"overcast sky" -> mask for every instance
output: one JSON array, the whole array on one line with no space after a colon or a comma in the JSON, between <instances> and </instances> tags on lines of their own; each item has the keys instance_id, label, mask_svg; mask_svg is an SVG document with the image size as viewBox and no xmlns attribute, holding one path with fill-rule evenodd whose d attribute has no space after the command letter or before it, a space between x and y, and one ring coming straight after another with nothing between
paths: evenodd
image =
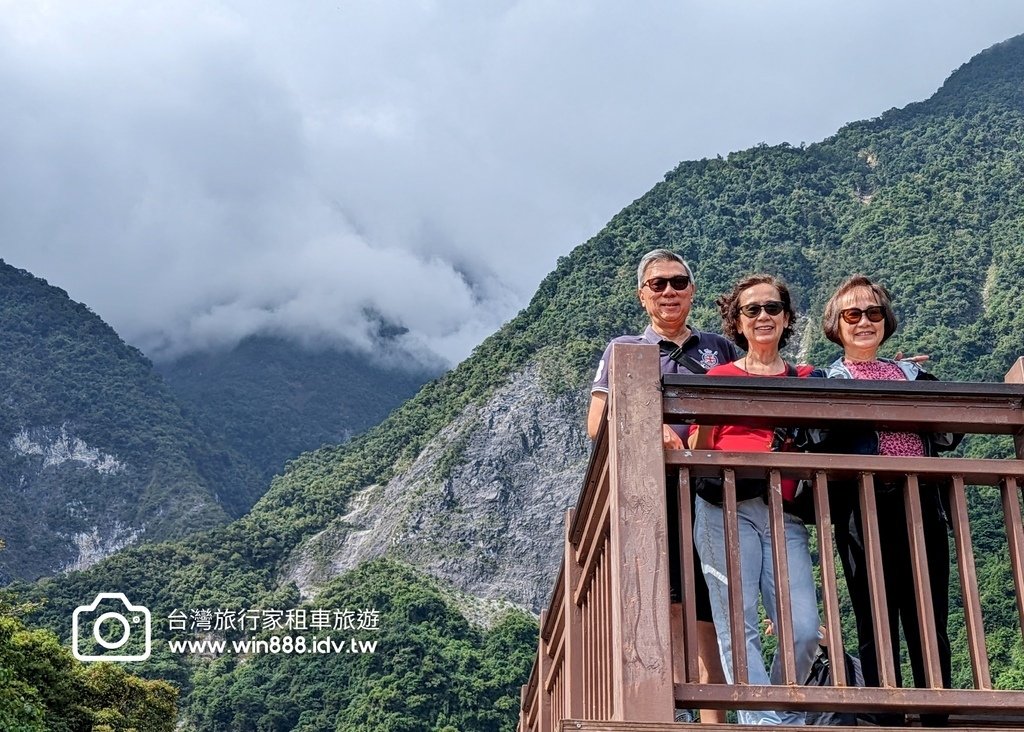
<instances>
[{"instance_id":1,"label":"overcast sky","mask_svg":"<svg viewBox=\"0 0 1024 732\"><path fill-rule=\"evenodd\" d=\"M267 2L256 0L0 0L0 257L67 290L155 359L234 342L251 332L276 333L368 349L380 318L410 329L405 343L454 363L525 305L558 258L583 242L678 163L757 145L819 141L846 123L929 97L954 69L988 46L1024 31L1022 0L835 0L686 0L602 2L575 0L394 0Z\"/></svg>"}]
</instances>

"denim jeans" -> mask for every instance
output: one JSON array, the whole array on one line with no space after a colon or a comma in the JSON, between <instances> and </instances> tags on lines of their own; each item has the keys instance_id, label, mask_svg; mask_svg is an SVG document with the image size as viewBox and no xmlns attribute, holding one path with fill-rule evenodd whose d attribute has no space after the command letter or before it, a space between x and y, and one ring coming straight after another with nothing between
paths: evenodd
<instances>
[{"instance_id":1,"label":"denim jeans","mask_svg":"<svg viewBox=\"0 0 1024 732\"><path fill-rule=\"evenodd\" d=\"M749 684L757 685L781 683L781 660L776 654L769 677L762 658L761 629L758 620L758 599L762 597L768 618L778 626L768 507L760 497L737 503L744 622ZM799 519L786 513L784 522L793 617L793 631L797 680L802 683L807 677L818 649L819 618L809 550L807 529ZM726 564L725 537L722 508L698 498L696 502L695 527L695 542L708 586L723 668L727 681L734 684ZM745 711L738 711L738 723L756 725L802 725L805 713L788 711Z\"/></svg>"}]
</instances>

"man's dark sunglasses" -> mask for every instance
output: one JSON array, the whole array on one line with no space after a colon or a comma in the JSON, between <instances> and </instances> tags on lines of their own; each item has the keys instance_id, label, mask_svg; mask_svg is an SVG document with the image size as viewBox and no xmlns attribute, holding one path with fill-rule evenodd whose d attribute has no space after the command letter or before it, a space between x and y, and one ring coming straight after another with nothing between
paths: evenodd
<instances>
[{"instance_id":1,"label":"man's dark sunglasses","mask_svg":"<svg viewBox=\"0 0 1024 732\"><path fill-rule=\"evenodd\" d=\"M740 307L739 310L742 314L750 318L757 318L763 309L768 315L773 316L778 315L784 311L785 307L784 303L780 301L768 301L768 302L757 304L750 304Z\"/></svg>"},{"instance_id":2,"label":"man's dark sunglasses","mask_svg":"<svg viewBox=\"0 0 1024 732\"><path fill-rule=\"evenodd\" d=\"M643 283L642 287L648 287L652 292L657 293L663 292L669 284L676 291L685 291L690 285L691 281L689 276L683 275L669 277L671 278L659 277L650 278Z\"/></svg>"},{"instance_id":3,"label":"man's dark sunglasses","mask_svg":"<svg viewBox=\"0 0 1024 732\"><path fill-rule=\"evenodd\" d=\"M865 309L855 308L850 308L841 310L840 314L843 320L848 324L853 325L859 323L863 316L866 315L869 321L875 323L883 321L886 316L886 310L884 306L877 305L869 307Z\"/></svg>"}]
</instances>

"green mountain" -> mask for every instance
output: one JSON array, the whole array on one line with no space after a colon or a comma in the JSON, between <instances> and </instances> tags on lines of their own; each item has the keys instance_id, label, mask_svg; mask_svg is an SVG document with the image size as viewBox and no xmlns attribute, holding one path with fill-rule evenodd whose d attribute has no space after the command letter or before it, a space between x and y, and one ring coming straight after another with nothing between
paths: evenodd
<instances>
[{"instance_id":1,"label":"green mountain","mask_svg":"<svg viewBox=\"0 0 1024 732\"><path fill-rule=\"evenodd\" d=\"M262 482L268 484L273 475L282 471L286 462L304 452L329 444L340 444L381 421L388 413L416 392L424 382L440 373L442 368L411 364L403 368L359 354L326 347L315 349L299 346L285 339L253 335L229 350L195 353L156 366L176 396L207 434L216 435L259 470Z\"/></svg>"},{"instance_id":2,"label":"green mountain","mask_svg":"<svg viewBox=\"0 0 1024 732\"><path fill-rule=\"evenodd\" d=\"M257 474L238 455L215 446L182 412L178 404L143 354L128 346L86 306L70 300L65 292L0 260L0 391L4 397L0 416L0 534L8 548L0 556L0 585L15 578L32 579L64 569L86 566L123 547L144 540L165 540L223 524L248 510L261 490Z\"/></svg>"},{"instance_id":3,"label":"green mountain","mask_svg":"<svg viewBox=\"0 0 1024 732\"><path fill-rule=\"evenodd\" d=\"M43 582L28 591L50 599L39 619L66 635L70 610L105 587L127 587L161 618L180 608L265 608L346 601L335 595L351 575L338 576L366 559L386 553L468 592L536 608L545 602L561 549L563 510L576 496L588 453L582 422L594 363L609 337L639 329L644 321L634 295L635 263L649 248L666 247L685 253L697 270L696 324L717 328L712 302L737 278L752 271L771 271L789 280L807 325L792 347L803 359L822 364L835 353L816 327L826 295L847 275L864 271L890 286L902 324L893 347L933 354L933 369L941 378L997 381L1024 348L1024 311L1019 306L1024 254L1024 36L989 49L955 72L932 99L847 126L820 144L761 146L722 158L681 163L644 196L620 212L600 233L562 258L525 309L454 370L428 384L380 425L342 446L324 448L293 461L246 517L189 541L146 547L117 555L90 570ZM320 671L299 694L287 684L288 674L310 672L279 658L232 666L162 653L147 672L180 680L186 690L186 717L196 730L230 729L210 707L251 710L241 729L357 729L323 714L355 702L334 692L333 673L355 682L372 703L391 703L402 694L434 710L452 703L447 688L424 687L408 661L421 658L416 618L359 678L349 675L350 658L318 659ZM989 619L995 622L990 644L996 683L1015 684L1013 634L998 630L1012 625L1013 609L1006 609L1005 549L988 542L977 555ZM377 730L427 728L441 718L434 712L419 726L386 717ZM469 660L459 675L486 678ZM510 710L499 726L511 730L515 717ZM970 448L1005 452L1005 443Z\"/></svg>"}]
</instances>

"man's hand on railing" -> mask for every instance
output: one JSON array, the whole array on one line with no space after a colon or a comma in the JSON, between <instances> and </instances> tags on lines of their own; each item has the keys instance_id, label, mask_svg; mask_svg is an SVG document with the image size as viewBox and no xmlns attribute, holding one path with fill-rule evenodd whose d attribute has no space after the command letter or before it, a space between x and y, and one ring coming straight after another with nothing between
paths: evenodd
<instances>
[{"instance_id":1,"label":"man's hand on railing","mask_svg":"<svg viewBox=\"0 0 1024 732\"><path fill-rule=\"evenodd\" d=\"M663 424L663 447L667 450L672 450L685 449L682 441L678 434L667 425Z\"/></svg>"},{"instance_id":2,"label":"man's hand on railing","mask_svg":"<svg viewBox=\"0 0 1024 732\"><path fill-rule=\"evenodd\" d=\"M920 354L912 356L906 356L901 350L895 354L895 361L904 360L916 363L922 363L930 360L930 356L926 354Z\"/></svg>"}]
</instances>

